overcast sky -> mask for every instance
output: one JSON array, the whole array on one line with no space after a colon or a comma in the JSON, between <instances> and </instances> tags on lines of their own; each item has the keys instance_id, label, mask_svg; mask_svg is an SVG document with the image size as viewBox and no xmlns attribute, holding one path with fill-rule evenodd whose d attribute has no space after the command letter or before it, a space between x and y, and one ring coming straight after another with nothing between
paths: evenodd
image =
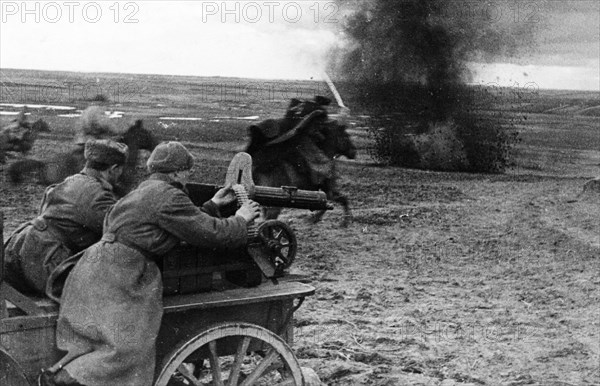
<instances>
[{"instance_id":1,"label":"overcast sky","mask_svg":"<svg viewBox=\"0 0 600 386\"><path fill-rule=\"evenodd\" d=\"M118 16L113 1L79 2L82 6L68 8L60 1L48 6L46 2L31 2L26 6L35 11L34 4L39 3L40 21L35 22L35 13L25 15L19 2L2 1L4 13L0 33L0 66L8 68L28 68L94 71L230 76L272 78L308 78L318 74L324 65L328 48L334 45L337 39L334 24L319 20L335 10L329 3L321 2L311 9L315 2L229 2L223 7L224 2L178 1L151 1L119 2L120 10ZM62 17L53 23L47 21L57 19L57 9L62 10ZM102 11L101 17L96 16L98 9ZM13 11L13 4L20 8ZM73 22L69 20L71 9Z\"/></svg>"},{"instance_id":2,"label":"overcast sky","mask_svg":"<svg viewBox=\"0 0 600 386\"><path fill-rule=\"evenodd\" d=\"M320 71L325 68L328 50L342 43L340 28L345 10L336 8L335 2L310 0L294 1L74 1L26 1L2 1L0 5L0 68L20 68L100 72L118 72L295 79L319 78ZM538 81L543 88L599 89L600 23L600 2L594 0L525 2L533 6L521 8L517 17L509 5L512 1L498 0L503 19L524 22L539 13L548 25L539 36L537 50L511 64L476 66L474 82Z\"/></svg>"}]
</instances>

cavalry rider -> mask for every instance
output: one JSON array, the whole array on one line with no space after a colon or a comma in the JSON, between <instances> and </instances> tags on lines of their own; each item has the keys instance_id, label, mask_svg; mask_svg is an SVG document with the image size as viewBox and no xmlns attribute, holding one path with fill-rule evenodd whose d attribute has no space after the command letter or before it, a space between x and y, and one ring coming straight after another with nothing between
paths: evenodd
<instances>
[{"instance_id":1,"label":"cavalry rider","mask_svg":"<svg viewBox=\"0 0 600 386\"><path fill-rule=\"evenodd\" d=\"M320 131L321 125L327 124L328 116L326 107L331 103L330 99L321 96L317 96L314 101L307 100L301 101L293 99L286 113L284 121L287 120L296 125L295 130L301 131L308 127L307 135L299 136L292 151L296 153L295 159L304 160L301 169L304 174L308 175L311 183L316 186L320 186L326 181L334 177L334 173L333 169L334 165L333 160L328 156L324 152L321 148L321 143L326 139Z\"/></svg>"},{"instance_id":2,"label":"cavalry rider","mask_svg":"<svg viewBox=\"0 0 600 386\"><path fill-rule=\"evenodd\" d=\"M326 139L321 130L323 125L328 123L328 115L326 107L330 102L329 98L317 96L314 101L292 98L283 119L268 119L250 127L249 129L251 137L255 136L245 151L261 160L256 164L267 168L266 173L272 173L271 169L282 164L288 164L293 166L295 172L303 176L307 176L311 185L318 186L334 176L333 161L321 148Z\"/></svg>"},{"instance_id":3,"label":"cavalry rider","mask_svg":"<svg viewBox=\"0 0 600 386\"><path fill-rule=\"evenodd\" d=\"M163 313L162 298L163 292L161 275L156 262L176 246L182 240L192 245L208 248L237 248L247 243L247 223L258 217L260 212L258 204L252 201L245 204L232 217L220 218L220 208L234 202L235 195L230 186L222 189L200 208L194 205L184 189L194 164L194 158L180 142L166 142L157 146L148 160L147 166L152 175L134 190L117 202L107 214L102 240L88 248L67 277L62 293L60 311L57 323L57 347L68 352L61 362L40 374L39 385L68 385L105 386L112 385L147 386L153 383L155 363L155 345Z\"/></svg>"},{"instance_id":4,"label":"cavalry rider","mask_svg":"<svg viewBox=\"0 0 600 386\"><path fill-rule=\"evenodd\" d=\"M106 212L118 200L113 191L113 186L121 174L128 155L128 149L126 145L109 140L90 140L85 145L84 155L86 160L85 168L79 173L68 177L62 182L47 188L41 203L38 217L20 226L8 239L5 252L6 280L15 288L26 293L45 294L47 279L57 266L70 256L78 253L101 239L103 222Z\"/></svg>"}]
</instances>

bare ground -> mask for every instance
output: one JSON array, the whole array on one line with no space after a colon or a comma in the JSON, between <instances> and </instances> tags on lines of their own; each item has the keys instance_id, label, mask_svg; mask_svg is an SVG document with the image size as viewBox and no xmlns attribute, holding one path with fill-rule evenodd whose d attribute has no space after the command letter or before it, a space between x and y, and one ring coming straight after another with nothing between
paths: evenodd
<instances>
[{"instance_id":1,"label":"bare ground","mask_svg":"<svg viewBox=\"0 0 600 386\"><path fill-rule=\"evenodd\" d=\"M600 345L599 200L580 195L585 178L525 175L485 175L440 173L378 167L373 165L343 162L343 189L352 200L354 219L348 228L341 227L342 212L339 207L327 214L323 222L311 226L309 212L287 210L282 217L295 228L300 247L295 269L309 275L318 291L297 311L295 352L303 365L314 368L327 385L526 385L555 386L600 384L599 357ZM33 184L14 186L4 183L1 197L7 233L35 214L44 188ZM215 176L224 172L233 144L225 144L208 151L206 144L193 149Z\"/></svg>"},{"instance_id":2,"label":"bare ground","mask_svg":"<svg viewBox=\"0 0 600 386\"><path fill-rule=\"evenodd\" d=\"M526 136L519 153L519 167L504 175L443 173L381 167L371 164L363 154L358 162L342 162L342 186L352 202L354 220L348 228L341 227L342 211L336 207L317 226L309 223L310 212L287 210L282 216L296 231L300 247L294 270L308 274L318 291L297 310L294 349L303 366L313 367L327 385L532 385L545 386L600 385L600 223L600 200L593 196L579 196L585 180L598 172L599 149L582 142L577 150L547 144L532 146L550 118L536 115L536 135ZM211 183L221 182L230 159L244 144L243 122L237 134L228 126L210 141L190 127L181 129L171 137L184 140L201 160L196 180ZM34 184L10 185L2 174L0 204L5 216L5 235L35 215L44 188ZM43 158L67 146L72 127L40 138L31 155ZM189 116L202 116L203 112L185 110ZM164 139L169 135L176 127L160 132ZM356 138L362 148L365 137ZM262 118L276 116L272 110ZM244 116L252 111L242 111L235 114Z\"/></svg>"},{"instance_id":3,"label":"bare ground","mask_svg":"<svg viewBox=\"0 0 600 386\"><path fill-rule=\"evenodd\" d=\"M547 178L522 179L467 175L351 168L353 182L346 185L355 202L355 221L347 230L337 227L335 212L314 229L298 221L302 258L298 266L312 273L319 291L298 311L298 347L299 357L314 367L328 384L423 385L485 384L490 385L593 385L599 382L599 325L598 218L600 213L597 203L571 200L579 194L583 180ZM385 189L367 189L373 175L387 183Z\"/></svg>"}]
</instances>

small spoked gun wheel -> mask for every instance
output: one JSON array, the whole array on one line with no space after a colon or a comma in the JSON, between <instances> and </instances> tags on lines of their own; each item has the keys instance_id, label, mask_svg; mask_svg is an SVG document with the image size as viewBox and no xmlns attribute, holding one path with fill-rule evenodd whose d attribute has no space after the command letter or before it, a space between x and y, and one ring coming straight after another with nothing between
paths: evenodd
<instances>
[{"instance_id":1,"label":"small spoked gun wheel","mask_svg":"<svg viewBox=\"0 0 600 386\"><path fill-rule=\"evenodd\" d=\"M164 359L164 364L154 386L181 386L185 385L198 386L274 386L303 386L304 382L300 366L292 351L284 340L272 332L260 326L241 322L239 323L222 323L208 329L182 344Z\"/></svg>"},{"instance_id":2,"label":"small spoked gun wheel","mask_svg":"<svg viewBox=\"0 0 600 386\"><path fill-rule=\"evenodd\" d=\"M292 264L296 255L297 249L297 241L294 233L288 225L278 220L267 220L259 225L257 232L257 236L262 245L267 250L278 276L283 275L283 270L289 268Z\"/></svg>"}]
</instances>

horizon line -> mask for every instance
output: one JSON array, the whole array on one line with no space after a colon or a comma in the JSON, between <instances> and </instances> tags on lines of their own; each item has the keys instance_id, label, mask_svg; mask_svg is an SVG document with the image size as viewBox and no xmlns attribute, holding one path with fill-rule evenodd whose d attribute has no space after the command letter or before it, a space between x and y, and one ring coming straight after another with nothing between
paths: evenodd
<instances>
[{"instance_id":1,"label":"horizon line","mask_svg":"<svg viewBox=\"0 0 600 386\"><path fill-rule=\"evenodd\" d=\"M153 73L116 72L112 71L93 71L71 70L52 70L36 68L26 68L0 67L0 84L2 81L2 71L6 70L13 71L30 71L60 73L89 74L92 75L122 75L145 76L175 77L186 78L212 78L248 80L267 81L277 82L278 81L284 81L305 82L326 83L325 79L301 78L275 78L247 77L223 75L204 75ZM600 83L598 89L553 88L549 88L541 87L536 83L538 90L551 91L562 91L585 92L596 93L600 91ZM466 86L495 87L502 89L509 89L513 87L509 86L493 86L494 82L488 82L486 83L470 81L461 83ZM348 81L334 79L337 82L344 83Z\"/></svg>"}]
</instances>

